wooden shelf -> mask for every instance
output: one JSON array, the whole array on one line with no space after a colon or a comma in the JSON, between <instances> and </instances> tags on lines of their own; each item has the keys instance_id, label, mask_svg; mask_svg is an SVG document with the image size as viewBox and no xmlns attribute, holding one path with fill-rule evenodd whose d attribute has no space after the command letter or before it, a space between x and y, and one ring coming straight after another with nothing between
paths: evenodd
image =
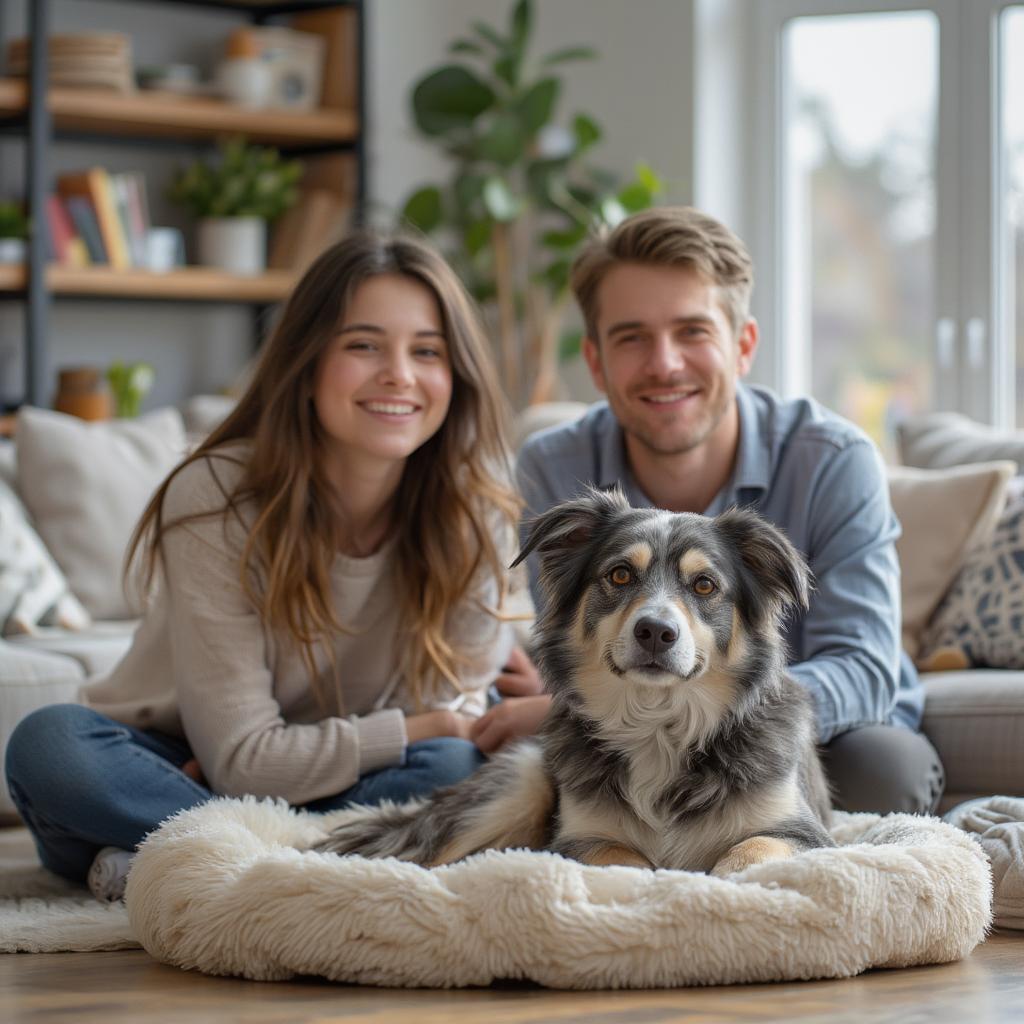
<instances>
[{"instance_id":1,"label":"wooden shelf","mask_svg":"<svg viewBox=\"0 0 1024 1024\"><path fill-rule=\"evenodd\" d=\"M48 105L56 130L75 131L129 137L207 139L225 135L244 135L251 141L286 146L342 144L354 141L360 131L355 111L339 109L320 109L312 111L294 111L282 109L253 110L219 100L202 97L185 97L161 91L143 91L127 94L101 90L72 89L55 87L48 91ZM27 109L27 81L20 79L0 78L0 116L21 114Z\"/></svg>"},{"instance_id":2,"label":"wooden shelf","mask_svg":"<svg viewBox=\"0 0 1024 1024\"><path fill-rule=\"evenodd\" d=\"M186 267L167 273L156 273L142 269L116 270L106 266L75 268L52 265L47 268L47 285L53 294L63 296L240 302L267 303L283 300L289 295L297 280L296 275L289 271L274 270L255 276L234 275L214 268ZM0 292L19 292L25 289L27 282L26 269L21 265L0 265Z\"/></svg>"}]
</instances>

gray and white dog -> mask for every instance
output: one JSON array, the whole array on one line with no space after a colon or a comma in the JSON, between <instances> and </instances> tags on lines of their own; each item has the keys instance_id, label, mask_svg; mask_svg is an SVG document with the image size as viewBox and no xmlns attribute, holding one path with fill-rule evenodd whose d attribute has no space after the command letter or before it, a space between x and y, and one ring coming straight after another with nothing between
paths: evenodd
<instances>
[{"instance_id":1,"label":"gray and white dog","mask_svg":"<svg viewBox=\"0 0 1024 1024\"><path fill-rule=\"evenodd\" d=\"M517 563L539 551L546 604L536 626L533 653L553 701L541 732L495 757L470 778L420 801L353 810L317 849L375 857L392 856L426 865L444 865L485 849L519 847L550 850L592 865L614 864L705 871L722 875L813 847L830 846L828 794L815 747L809 700L799 685L787 678L780 623L789 608L808 605L809 574L804 561L781 532L750 511L730 510L714 518L631 508L620 492L591 491L536 518Z\"/></svg>"}]
</instances>

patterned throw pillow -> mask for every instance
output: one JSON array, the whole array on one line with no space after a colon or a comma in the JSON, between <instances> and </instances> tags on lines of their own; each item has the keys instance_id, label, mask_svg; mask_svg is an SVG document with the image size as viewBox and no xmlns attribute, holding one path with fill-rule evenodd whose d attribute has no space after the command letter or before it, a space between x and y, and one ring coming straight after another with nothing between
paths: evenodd
<instances>
[{"instance_id":1,"label":"patterned throw pillow","mask_svg":"<svg viewBox=\"0 0 1024 1024\"><path fill-rule=\"evenodd\" d=\"M943 662L951 667L955 664L955 652L961 653L968 666L1024 670L1024 477L1017 476L1011 481L1006 504L990 541L968 555L961 571L929 622L923 634L917 663L937 668Z\"/></svg>"},{"instance_id":2,"label":"patterned throw pillow","mask_svg":"<svg viewBox=\"0 0 1024 1024\"><path fill-rule=\"evenodd\" d=\"M29 522L23 506L15 493L0 480L0 634L32 633L37 625L57 625L72 629L81 629L90 626L90 616L70 591L65 578Z\"/></svg>"}]
</instances>

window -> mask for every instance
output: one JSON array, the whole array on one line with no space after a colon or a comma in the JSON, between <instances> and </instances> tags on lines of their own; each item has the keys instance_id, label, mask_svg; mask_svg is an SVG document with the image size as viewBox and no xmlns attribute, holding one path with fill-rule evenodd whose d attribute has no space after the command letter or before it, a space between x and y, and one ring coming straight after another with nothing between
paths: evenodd
<instances>
[{"instance_id":1,"label":"window","mask_svg":"<svg viewBox=\"0 0 1024 1024\"><path fill-rule=\"evenodd\" d=\"M1024 5L1009 8L1003 12L1001 30L1002 165L1000 179L1002 187L1000 252L1002 312L1006 333L1014 340L1011 346L1015 359L1015 417L1017 426L1024 426Z\"/></svg>"},{"instance_id":2,"label":"window","mask_svg":"<svg viewBox=\"0 0 1024 1024\"><path fill-rule=\"evenodd\" d=\"M753 37L756 73L750 100L756 125L763 124L759 167L769 184L751 184L751 245L769 295L760 295L759 311L765 331L775 338L772 380L784 394L810 393L857 422L890 450L893 425L909 413L934 408L956 409L999 426L1024 425L1024 3L1004 0L760 0Z\"/></svg>"},{"instance_id":3,"label":"window","mask_svg":"<svg viewBox=\"0 0 1024 1024\"><path fill-rule=\"evenodd\" d=\"M931 346L935 243L935 133L938 105L938 21L930 11L794 18L783 29L784 212L783 259L788 311L786 341L795 365L806 369L803 382L791 377L791 384L859 423L881 443L889 435L890 424L908 413L929 407L931 396Z\"/></svg>"}]
</instances>

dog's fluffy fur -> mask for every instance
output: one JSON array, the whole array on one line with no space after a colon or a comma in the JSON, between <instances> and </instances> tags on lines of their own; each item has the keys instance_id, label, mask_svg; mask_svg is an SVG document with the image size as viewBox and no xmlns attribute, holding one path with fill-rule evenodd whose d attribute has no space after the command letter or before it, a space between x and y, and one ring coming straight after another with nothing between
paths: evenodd
<instances>
[{"instance_id":1,"label":"dog's fluffy fur","mask_svg":"<svg viewBox=\"0 0 1024 1024\"><path fill-rule=\"evenodd\" d=\"M807 605L808 574L804 561L781 533L751 512L731 510L715 518L630 508L619 492L593 491L537 518L518 560L538 550L546 605L535 631L534 657L554 701L540 735L501 753L470 778L421 801L356 810L319 846L320 850L407 859L426 865L449 863L482 849L520 847L551 850L584 862L733 873L753 863L832 843L827 831L829 800L814 744L809 700L787 676L779 625L788 608Z\"/></svg>"}]
</instances>

